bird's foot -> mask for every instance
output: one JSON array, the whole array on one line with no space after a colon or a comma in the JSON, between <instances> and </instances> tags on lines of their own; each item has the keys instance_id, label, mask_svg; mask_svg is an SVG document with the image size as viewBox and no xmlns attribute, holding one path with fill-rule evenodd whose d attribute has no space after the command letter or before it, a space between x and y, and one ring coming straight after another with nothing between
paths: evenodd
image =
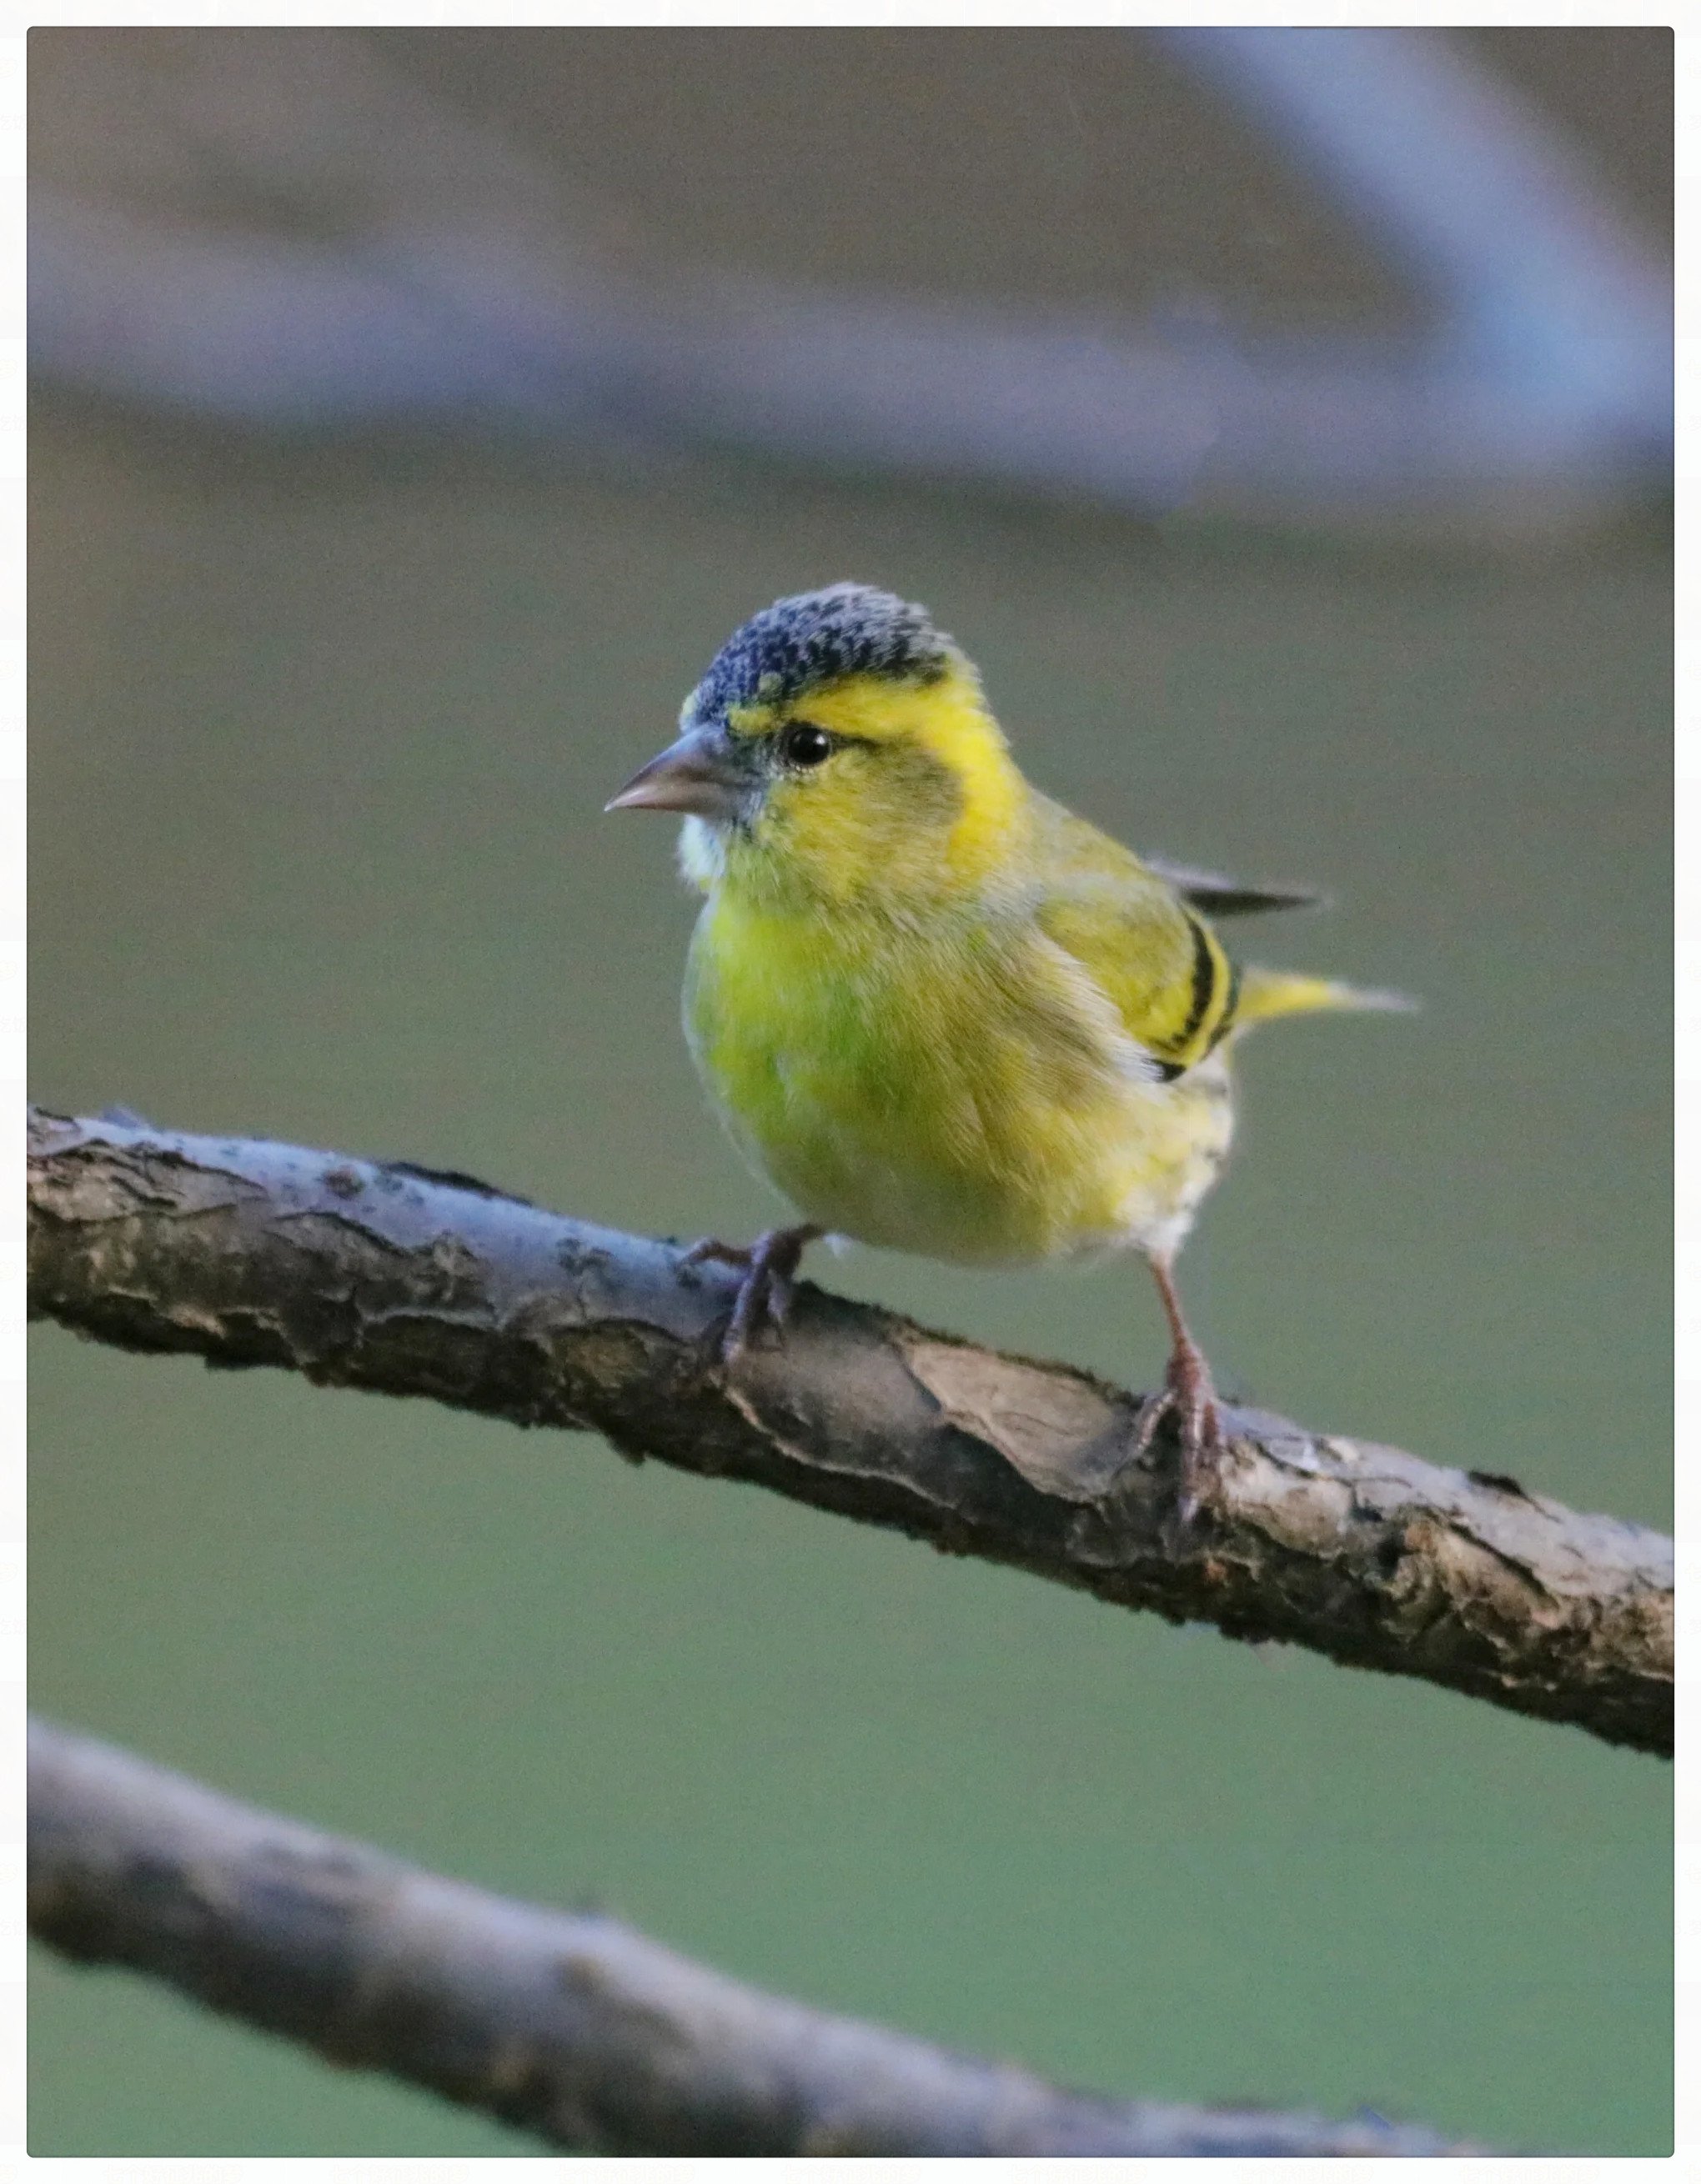
<instances>
[{"instance_id":1,"label":"bird's foot","mask_svg":"<svg viewBox=\"0 0 1701 2184\"><path fill-rule=\"evenodd\" d=\"M765 1326L783 1331L794 1300L795 1273L804 1249L825 1232L811 1224L766 1231L750 1246L732 1246L715 1239L702 1239L686 1252L679 1263L683 1268L712 1261L743 1270L743 1279L719 1345L722 1362L734 1364Z\"/></svg>"},{"instance_id":2,"label":"bird's foot","mask_svg":"<svg viewBox=\"0 0 1701 2184\"><path fill-rule=\"evenodd\" d=\"M1177 1512L1181 1526L1190 1526L1202 1507L1219 1502L1222 1481L1221 1465L1224 1447L1216 1394L1205 1357L1191 1340L1178 1341L1169 1358L1163 1387L1144 1401L1134 1424L1136 1451L1144 1452L1163 1419L1173 1417L1182 1458Z\"/></svg>"}]
</instances>

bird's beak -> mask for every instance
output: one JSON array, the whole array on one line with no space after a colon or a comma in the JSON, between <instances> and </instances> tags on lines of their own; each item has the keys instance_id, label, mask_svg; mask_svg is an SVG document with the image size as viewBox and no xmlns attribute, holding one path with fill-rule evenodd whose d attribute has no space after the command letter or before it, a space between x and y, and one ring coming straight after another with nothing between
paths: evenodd
<instances>
[{"instance_id":1,"label":"bird's beak","mask_svg":"<svg viewBox=\"0 0 1701 2184\"><path fill-rule=\"evenodd\" d=\"M689 731L642 767L605 806L604 810L647 809L692 814L710 821L728 822L739 816L749 789L749 778L719 735L701 727Z\"/></svg>"}]
</instances>

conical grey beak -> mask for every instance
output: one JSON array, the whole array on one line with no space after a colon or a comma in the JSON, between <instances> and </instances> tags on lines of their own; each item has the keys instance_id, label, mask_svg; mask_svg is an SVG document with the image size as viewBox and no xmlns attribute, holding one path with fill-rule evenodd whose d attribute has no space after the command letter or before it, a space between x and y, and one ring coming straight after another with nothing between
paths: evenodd
<instances>
[{"instance_id":1,"label":"conical grey beak","mask_svg":"<svg viewBox=\"0 0 1701 2184\"><path fill-rule=\"evenodd\" d=\"M647 809L692 814L711 821L728 822L739 817L750 783L719 738L701 728L690 731L643 766L605 806L604 810Z\"/></svg>"}]
</instances>

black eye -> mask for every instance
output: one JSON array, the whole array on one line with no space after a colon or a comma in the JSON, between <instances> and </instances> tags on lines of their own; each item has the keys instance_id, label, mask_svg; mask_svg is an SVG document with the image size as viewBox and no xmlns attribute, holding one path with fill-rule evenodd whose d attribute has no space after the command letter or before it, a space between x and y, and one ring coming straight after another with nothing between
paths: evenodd
<instances>
[{"instance_id":1,"label":"black eye","mask_svg":"<svg viewBox=\"0 0 1701 2184\"><path fill-rule=\"evenodd\" d=\"M784 730L780 738L780 754L784 762L791 766L806 769L819 766L829 756L834 748L834 739L827 731L814 724L805 722L795 722Z\"/></svg>"}]
</instances>

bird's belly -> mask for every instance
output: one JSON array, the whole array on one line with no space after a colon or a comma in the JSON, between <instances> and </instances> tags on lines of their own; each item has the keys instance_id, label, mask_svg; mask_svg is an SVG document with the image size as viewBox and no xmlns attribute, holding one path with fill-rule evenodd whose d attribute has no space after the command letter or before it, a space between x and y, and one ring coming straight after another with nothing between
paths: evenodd
<instances>
[{"instance_id":1,"label":"bird's belly","mask_svg":"<svg viewBox=\"0 0 1701 2184\"><path fill-rule=\"evenodd\" d=\"M740 1147L812 1223L868 1243L966 1263L1016 1264L1132 1245L1157 1251L1179 1241L1227 1150L1231 1118L1226 1070L1219 1057L1168 1084L1134 1078L1051 1037L1016 979L944 950L923 963L823 960L823 950L718 949L700 932L686 994L686 1031L698 1068Z\"/></svg>"}]
</instances>

